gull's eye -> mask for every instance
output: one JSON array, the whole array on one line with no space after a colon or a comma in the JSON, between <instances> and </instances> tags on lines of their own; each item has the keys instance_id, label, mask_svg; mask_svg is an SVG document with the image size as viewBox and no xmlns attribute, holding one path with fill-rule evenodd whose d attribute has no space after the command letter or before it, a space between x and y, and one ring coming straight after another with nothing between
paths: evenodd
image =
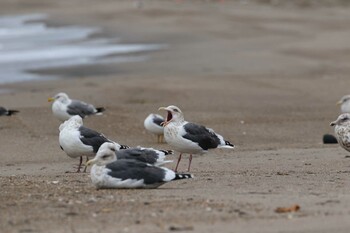
<instances>
[{"instance_id":1,"label":"gull's eye","mask_svg":"<svg viewBox=\"0 0 350 233\"><path fill-rule=\"evenodd\" d=\"M105 159L106 159L110 156L107 155L104 155L100 158Z\"/></svg>"},{"instance_id":2,"label":"gull's eye","mask_svg":"<svg viewBox=\"0 0 350 233\"><path fill-rule=\"evenodd\" d=\"M111 150L115 152L116 151L115 148L110 148Z\"/></svg>"},{"instance_id":3,"label":"gull's eye","mask_svg":"<svg viewBox=\"0 0 350 233\"><path fill-rule=\"evenodd\" d=\"M173 109L174 112L180 112L176 109Z\"/></svg>"}]
</instances>

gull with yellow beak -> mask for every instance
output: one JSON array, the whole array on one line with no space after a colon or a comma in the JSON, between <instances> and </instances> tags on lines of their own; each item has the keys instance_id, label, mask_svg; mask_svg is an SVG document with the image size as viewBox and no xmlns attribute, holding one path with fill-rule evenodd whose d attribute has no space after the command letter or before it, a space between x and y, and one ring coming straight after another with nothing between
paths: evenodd
<instances>
[{"instance_id":1,"label":"gull with yellow beak","mask_svg":"<svg viewBox=\"0 0 350 233\"><path fill-rule=\"evenodd\" d=\"M87 116L94 115L101 115L104 110L105 112L105 108L101 107L96 108L91 104L89 104L79 100L70 99L68 95L65 93L59 93L54 96L55 97L48 98L48 102L53 102L52 107L52 111L55 117L59 119L60 121L64 121L67 120L73 116L78 115L83 118Z\"/></svg>"},{"instance_id":2,"label":"gull with yellow beak","mask_svg":"<svg viewBox=\"0 0 350 233\"><path fill-rule=\"evenodd\" d=\"M81 117L77 115L72 117L68 120L61 124L59 128L60 131L59 136L59 143L61 148L69 157L74 158L80 157L80 162L78 166L78 170L75 172L79 172L82 164L83 156L86 156L87 160L90 157L94 157L102 144L106 142L110 142L114 144L119 149L125 149L130 147L123 145L119 145L118 143L114 142L106 137L102 134L92 129L83 126L83 121ZM85 166L84 173L86 170Z\"/></svg>"},{"instance_id":3,"label":"gull with yellow beak","mask_svg":"<svg viewBox=\"0 0 350 233\"><path fill-rule=\"evenodd\" d=\"M341 111L343 113L350 113L350 95L346 95L342 97L337 103L337 105L340 105Z\"/></svg>"},{"instance_id":4,"label":"gull with yellow beak","mask_svg":"<svg viewBox=\"0 0 350 233\"><path fill-rule=\"evenodd\" d=\"M216 133L211 129L204 126L193 123L188 122L184 120L184 116L181 110L177 106L171 105L167 107L160 107L159 110L163 110L167 111L167 116L165 121L163 125L164 127L164 135L165 141L177 151L180 152L175 170L176 172L183 153L187 153L190 154L189 160L188 171L190 171L190 168L193 154L202 154L206 152L210 149L221 148L226 148L233 149L235 146L228 141L224 140L223 136Z\"/></svg>"},{"instance_id":5,"label":"gull with yellow beak","mask_svg":"<svg viewBox=\"0 0 350 233\"><path fill-rule=\"evenodd\" d=\"M184 179L188 179L194 177L190 174L179 174L167 168L155 166L150 164L130 159L117 159L115 147L112 143L105 143L99 149L94 159L90 160L86 163L87 166L92 165L91 172L91 178L92 182L98 189L109 188L119 188L123 189L128 188L156 188L170 181Z\"/></svg>"}]
</instances>

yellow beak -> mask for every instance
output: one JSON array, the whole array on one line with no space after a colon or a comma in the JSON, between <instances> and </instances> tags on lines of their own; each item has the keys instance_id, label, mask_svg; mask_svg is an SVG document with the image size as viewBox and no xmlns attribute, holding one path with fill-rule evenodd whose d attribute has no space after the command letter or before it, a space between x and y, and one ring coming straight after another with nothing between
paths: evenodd
<instances>
[{"instance_id":1,"label":"yellow beak","mask_svg":"<svg viewBox=\"0 0 350 233\"><path fill-rule=\"evenodd\" d=\"M48 97L48 102L51 102L55 100L54 98L50 97L49 99Z\"/></svg>"},{"instance_id":2,"label":"yellow beak","mask_svg":"<svg viewBox=\"0 0 350 233\"><path fill-rule=\"evenodd\" d=\"M341 105L342 103L342 101L339 101L335 104L337 105Z\"/></svg>"},{"instance_id":3,"label":"yellow beak","mask_svg":"<svg viewBox=\"0 0 350 233\"><path fill-rule=\"evenodd\" d=\"M158 110L158 111L163 110L167 111L167 108L165 107L160 107Z\"/></svg>"},{"instance_id":4,"label":"yellow beak","mask_svg":"<svg viewBox=\"0 0 350 233\"><path fill-rule=\"evenodd\" d=\"M85 165L88 166L92 165L97 161L94 159L90 159L92 160L87 161Z\"/></svg>"}]
</instances>

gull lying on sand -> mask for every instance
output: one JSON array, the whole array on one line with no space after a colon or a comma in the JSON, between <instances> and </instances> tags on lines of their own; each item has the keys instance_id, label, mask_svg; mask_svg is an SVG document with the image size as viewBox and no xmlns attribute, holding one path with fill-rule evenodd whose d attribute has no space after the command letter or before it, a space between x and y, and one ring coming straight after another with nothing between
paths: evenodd
<instances>
[{"instance_id":1,"label":"gull lying on sand","mask_svg":"<svg viewBox=\"0 0 350 233\"><path fill-rule=\"evenodd\" d=\"M117 158L113 144L108 143L106 147L100 148L94 159L88 161L87 165L93 165L91 169L91 179L93 184L99 189L104 188L156 188L168 182L175 180L192 178L192 174L179 174L167 168L155 166L150 164L134 160L124 159L119 160Z\"/></svg>"},{"instance_id":2,"label":"gull lying on sand","mask_svg":"<svg viewBox=\"0 0 350 233\"><path fill-rule=\"evenodd\" d=\"M173 154L173 150L159 150L151 148L147 148L139 147L129 148L120 150L118 144L113 143L109 142L104 142L100 147L101 150L108 148L114 151L115 151L118 160L126 159L131 160L135 160L143 162L157 166L161 166L167 163L174 162L171 160L165 160L167 155L172 154Z\"/></svg>"}]
</instances>

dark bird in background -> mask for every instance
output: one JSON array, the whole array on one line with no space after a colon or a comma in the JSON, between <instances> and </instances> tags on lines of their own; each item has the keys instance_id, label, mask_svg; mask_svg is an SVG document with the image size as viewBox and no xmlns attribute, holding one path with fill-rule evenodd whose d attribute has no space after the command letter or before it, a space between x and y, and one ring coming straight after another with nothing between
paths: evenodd
<instances>
[{"instance_id":1,"label":"dark bird in background","mask_svg":"<svg viewBox=\"0 0 350 233\"><path fill-rule=\"evenodd\" d=\"M15 114L19 112L18 110L13 110L7 109L3 107L0 107L0 116L10 116Z\"/></svg>"}]
</instances>

